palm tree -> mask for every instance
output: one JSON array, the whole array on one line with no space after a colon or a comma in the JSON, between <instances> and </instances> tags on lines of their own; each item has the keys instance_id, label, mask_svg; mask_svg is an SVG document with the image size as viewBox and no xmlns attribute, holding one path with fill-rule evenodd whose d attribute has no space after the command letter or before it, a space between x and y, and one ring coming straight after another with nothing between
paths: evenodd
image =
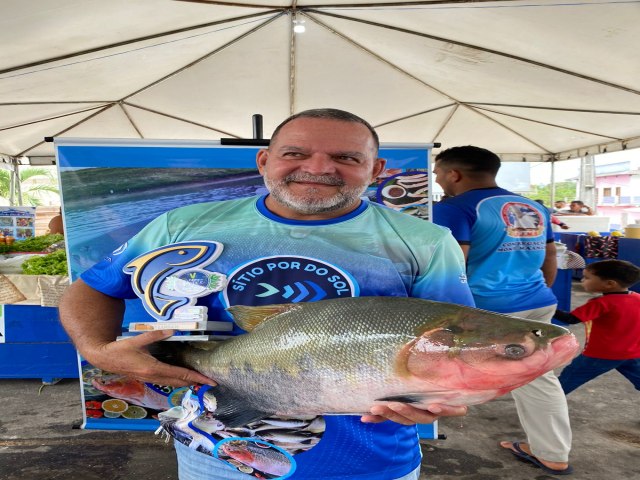
<instances>
[{"instance_id":1,"label":"palm tree","mask_svg":"<svg viewBox=\"0 0 640 480\"><path fill-rule=\"evenodd\" d=\"M20 188L23 197L18 201L18 205L24 205L37 206L43 204L40 197L42 192L49 192L59 194L59 189L54 185L57 183L54 176L47 169L41 168L25 168L20 170L19 176ZM0 200L8 201L11 206L12 204L10 197L11 176L11 172L0 168ZM42 180L44 183L37 182Z\"/></svg>"}]
</instances>

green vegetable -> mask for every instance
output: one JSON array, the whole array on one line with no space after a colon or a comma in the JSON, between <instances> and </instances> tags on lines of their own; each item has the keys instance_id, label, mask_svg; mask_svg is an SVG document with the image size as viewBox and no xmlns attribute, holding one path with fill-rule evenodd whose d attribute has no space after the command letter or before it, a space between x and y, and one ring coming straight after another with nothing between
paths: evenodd
<instances>
[{"instance_id":1,"label":"green vegetable","mask_svg":"<svg viewBox=\"0 0 640 480\"><path fill-rule=\"evenodd\" d=\"M0 253L21 252L41 252L51 245L63 240L64 236L60 234L49 234L47 235L39 236L15 242L12 245L0 244Z\"/></svg>"},{"instance_id":2,"label":"green vegetable","mask_svg":"<svg viewBox=\"0 0 640 480\"><path fill-rule=\"evenodd\" d=\"M67 259L65 250L59 250L50 254L39 256L35 256L24 261L21 266L24 275L68 275L67 264Z\"/></svg>"}]
</instances>

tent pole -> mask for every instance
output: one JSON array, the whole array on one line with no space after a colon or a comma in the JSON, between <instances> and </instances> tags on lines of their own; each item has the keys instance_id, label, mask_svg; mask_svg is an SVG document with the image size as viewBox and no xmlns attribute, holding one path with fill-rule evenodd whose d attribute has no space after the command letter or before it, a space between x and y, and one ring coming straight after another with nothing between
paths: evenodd
<instances>
[{"instance_id":1,"label":"tent pole","mask_svg":"<svg viewBox=\"0 0 640 480\"><path fill-rule=\"evenodd\" d=\"M550 183L550 208L554 209L555 207L555 203L556 199L555 198L556 194L555 177L555 158L551 159Z\"/></svg>"},{"instance_id":2,"label":"tent pole","mask_svg":"<svg viewBox=\"0 0 640 480\"><path fill-rule=\"evenodd\" d=\"M19 163L17 157L8 157L11 165L10 175L9 190L9 206L16 206L16 197L17 199L17 205L22 207L22 196L20 183L19 168Z\"/></svg>"},{"instance_id":3,"label":"tent pole","mask_svg":"<svg viewBox=\"0 0 640 480\"><path fill-rule=\"evenodd\" d=\"M580 175L580 186L578 199L582 200L587 205L594 209L596 208L595 168L595 155L588 153L581 158Z\"/></svg>"},{"instance_id":4,"label":"tent pole","mask_svg":"<svg viewBox=\"0 0 640 480\"><path fill-rule=\"evenodd\" d=\"M14 168L15 190L15 195L17 202L18 207L23 205L23 199L21 185L19 166L20 165L17 156L14 160Z\"/></svg>"}]
</instances>

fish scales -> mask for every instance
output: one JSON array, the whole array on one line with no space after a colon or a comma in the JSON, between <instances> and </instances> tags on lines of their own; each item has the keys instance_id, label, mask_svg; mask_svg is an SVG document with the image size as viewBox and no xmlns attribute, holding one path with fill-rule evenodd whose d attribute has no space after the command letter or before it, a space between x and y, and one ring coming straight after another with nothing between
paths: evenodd
<instances>
[{"instance_id":1,"label":"fish scales","mask_svg":"<svg viewBox=\"0 0 640 480\"><path fill-rule=\"evenodd\" d=\"M327 411L335 402L335 395L359 398L365 388L369 390L369 396L384 396L395 381L393 367L395 357L402 346L415 337L414 322L378 315L371 319L371 311L366 307L350 313L350 319L343 319L335 306L313 308L301 318L296 311L280 315L275 322L267 321L248 335L240 336L222 344L211 356L192 350L195 358L186 361L224 385L233 385L234 390L243 392L252 397L258 395L261 407L273 412L279 412L286 397L287 408L298 413ZM318 391L324 391L324 395L318 396ZM351 327L344 326L347 321Z\"/></svg>"},{"instance_id":2,"label":"fish scales","mask_svg":"<svg viewBox=\"0 0 640 480\"><path fill-rule=\"evenodd\" d=\"M379 297L359 297L280 306L283 312L267 318L249 333L226 341L213 349L188 348L183 357L185 363L234 391L257 410L279 415L289 415L367 412L376 400L393 397L418 396L425 403L435 402L461 404L481 403L511 390L571 359L579 345L568 331L557 326L524 320L462 306L411 298ZM228 310L239 320L248 312L259 312L270 307L232 307ZM505 345L510 349L523 358L510 358L505 353ZM551 348L551 342L563 337L562 347Z\"/></svg>"}]
</instances>

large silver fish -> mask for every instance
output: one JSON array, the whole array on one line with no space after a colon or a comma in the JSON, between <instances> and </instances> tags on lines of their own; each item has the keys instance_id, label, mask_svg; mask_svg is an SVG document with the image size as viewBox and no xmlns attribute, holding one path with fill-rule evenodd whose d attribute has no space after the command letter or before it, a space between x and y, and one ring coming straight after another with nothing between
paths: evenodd
<instances>
[{"instance_id":1,"label":"large silver fish","mask_svg":"<svg viewBox=\"0 0 640 480\"><path fill-rule=\"evenodd\" d=\"M360 297L257 307L235 306L228 308L237 324L250 333L221 342L199 343L178 346L180 362L216 380L220 385L211 391L218 403L214 415L230 428L275 415L290 417L325 414L365 414L375 404L393 401L408 402L420 407L435 403L454 405L468 405L482 403L502 395L571 360L579 348L576 338L564 328L457 305L410 298L382 297Z\"/></svg>"}]
</instances>

